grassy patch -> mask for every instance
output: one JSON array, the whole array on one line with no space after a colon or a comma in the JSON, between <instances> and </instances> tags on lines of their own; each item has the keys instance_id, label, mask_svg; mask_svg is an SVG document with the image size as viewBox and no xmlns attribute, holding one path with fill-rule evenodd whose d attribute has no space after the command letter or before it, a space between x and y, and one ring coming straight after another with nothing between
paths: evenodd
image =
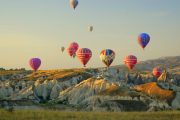
<instances>
[{"instance_id":1,"label":"grassy patch","mask_svg":"<svg viewBox=\"0 0 180 120\"><path fill-rule=\"evenodd\" d=\"M9 112L4 110L0 110L0 120L179 120L180 116L180 112L176 111L162 112L150 112L152 113L146 112L120 112L116 113L104 112L66 112L58 111L40 110L36 110L32 111L26 110L17 110L13 112Z\"/></svg>"},{"instance_id":2,"label":"grassy patch","mask_svg":"<svg viewBox=\"0 0 180 120\"><path fill-rule=\"evenodd\" d=\"M0 76L5 75L17 74L22 72L24 71L17 71L13 70L15 71L11 70L0 70Z\"/></svg>"}]
</instances>

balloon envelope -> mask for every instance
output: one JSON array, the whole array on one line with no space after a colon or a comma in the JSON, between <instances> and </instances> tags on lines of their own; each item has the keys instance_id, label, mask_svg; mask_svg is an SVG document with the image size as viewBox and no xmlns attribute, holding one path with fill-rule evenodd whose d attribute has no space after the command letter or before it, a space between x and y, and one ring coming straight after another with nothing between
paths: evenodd
<instances>
[{"instance_id":1,"label":"balloon envelope","mask_svg":"<svg viewBox=\"0 0 180 120\"><path fill-rule=\"evenodd\" d=\"M68 55L71 57L75 55L76 53L74 49L75 48L69 47L68 46L67 51Z\"/></svg>"},{"instance_id":2,"label":"balloon envelope","mask_svg":"<svg viewBox=\"0 0 180 120\"><path fill-rule=\"evenodd\" d=\"M159 67L155 67L153 70L153 75L157 77L157 78L160 77L163 71L161 67L157 66Z\"/></svg>"},{"instance_id":3,"label":"balloon envelope","mask_svg":"<svg viewBox=\"0 0 180 120\"><path fill-rule=\"evenodd\" d=\"M68 46L67 51L70 57L71 55L71 57L74 56L72 57L76 56L76 53L79 47L78 43L74 42L72 42L71 44L70 42L69 48Z\"/></svg>"},{"instance_id":4,"label":"balloon envelope","mask_svg":"<svg viewBox=\"0 0 180 120\"><path fill-rule=\"evenodd\" d=\"M110 66L115 58L115 52L114 51L110 49L105 49L107 50L103 50L100 54L100 58L103 63L108 67Z\"/></svg>"},{"instance_id":5,"label":"balloon envelope","mask_svg":"<svg viewBox=\"0 0 180 120\"><path fill-rule=\"evenodd\" d=\"M78 43L75 42L71 42L73 43L70 43L69 47L74 49L76 53L76 51L77 51L79 47Z\"/></svg>"},{"instance_id":6,"label":"balloon envelope","mask_svg":"<svg viewBox=\"0 0 180 120\"><path fill-rule=\"evenodd\" d=\"M138 38L138 42L143 49L146 47L150 40L150 36L146 33L143 33L139 35Z\"/></svg>"},{"instance_id":7,"label":"balloon envelope","mask_svg":"<svg viewBox=\"0 0 180 120\"><path fill-rule=\"evenodd\" d=\"M65 48L66 47L61 47L61 52L64 52Z\"/></svg>"},{"instance_id":8,"label":"balloon envelope","mask_svg":"<svg viewBox=\"0 0 180 120\"><path fill-rule=\"evenodd\" d=\"M137 63L137 57L133 55L129 55L125 57L124 62L127 67L131 70L132 70Z\"/></svg>"},{"instance_id":9,"label":"balloon envelope","mask_svg":"<svg viewBox=\"0 0 180 120\"><path fill-rule=\"evenodd\" d=\"M88 29L91 33L93 30L93 26L89 26Z\"/></svg>"},{"instance_id":10,"label":"balloon envelope","mask_svg":"<svg viewBox=\"0 0 180 120\"><path fill-rule=\"evenodd\" d=\"M79 2L77 1L79 0L70 0L70 7L74 9L76 8Z\"/></svg>"},{"instance_id":11,"label":"balloon envelope","mask_svg":"<svg viewBox=\"0 0 180 120\"><path fill-rule=\"evenodd\" d=\"M37 71L39 68L41 64L41 60L38 58L31 58L29 61L29 63L31 67L34 71Z\"/></svg>"},{"instance_id":12,"label":"balloon envelope","mask_svg":"<svg viewBox=\"0 0 180 120\"><path fill-rule=\"evenodd\" d=\"M77 56L80 61L84 66L85 68L85 66L88 62L92 56L92 53L90 49L86 48L82 48L77 51Z\"/></svg>"}]
</instances>

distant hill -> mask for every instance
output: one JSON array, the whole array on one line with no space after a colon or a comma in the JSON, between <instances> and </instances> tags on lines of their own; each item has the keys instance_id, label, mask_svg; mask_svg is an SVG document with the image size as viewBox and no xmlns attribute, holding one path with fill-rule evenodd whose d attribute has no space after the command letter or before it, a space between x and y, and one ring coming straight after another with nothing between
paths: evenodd
<instances>
[{"instance_id":1,"label":"distant hill","mask_svg":"<svg viewBox=\"0 0 180 120\"><path fill-rule=\"evenodd\" d=\"M180 74L180 56L174 56L172 57L163 57L156 59L151 60L143 61L139 63L135 66L135 70L146 71L152 71L152 69L156 66L160 66L164 67L170 72L171 72L175 73ZM113 66L116 68L119 67L121 70L128 69L124 66L126 65L122 65L118 66Z\"/></svg>"}]
</instances>

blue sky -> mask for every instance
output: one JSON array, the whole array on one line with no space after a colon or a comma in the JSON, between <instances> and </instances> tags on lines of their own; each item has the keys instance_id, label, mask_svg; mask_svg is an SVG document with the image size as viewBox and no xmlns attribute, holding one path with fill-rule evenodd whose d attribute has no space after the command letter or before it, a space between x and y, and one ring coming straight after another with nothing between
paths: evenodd
<instances>
[{"instance_id":1,"label":"blue sky","mask_svg":"<svg viewBox=\"0 0 180 120\"><path fill-rule=\"evenodd\" d=\"M116 58L112 65L122 64L125 56L129 54L133 54L136 55L139 61L157 58L164 56L173 56L180 55L180 11L180 0L109 0L105 1L99 0L79 0L79 5L75 11L69 7L69 0L0 0L0 52L1 56L0 61L0 66L7 68L15 68L24 67L29 69L28 60L32 57L38 57L42 59L42 64L41 69L54 69L83 67L77 59L73 60L66 53L62 54L60 50L61 45L67 47L69 43L75 41L79 43L80 47L86 47L91 49L93 53L93 56L87 66L90 67L95 67L104 66L99 59L99 54L101 50L108 48L113 49L116 53ZM148 32L151 36L151 41L143 52L137 42L137 36L142 32ZM91 34L86 28L90 25L94 25L94 30Z\"/></svg>"}]
</instances>

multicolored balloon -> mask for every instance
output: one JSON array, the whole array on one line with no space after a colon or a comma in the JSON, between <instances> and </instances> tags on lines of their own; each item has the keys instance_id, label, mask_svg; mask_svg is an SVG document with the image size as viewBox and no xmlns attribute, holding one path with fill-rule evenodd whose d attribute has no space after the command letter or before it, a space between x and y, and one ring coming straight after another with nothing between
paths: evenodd
<instances>
[{"instance_id":1,"label":"multicolored balloon","mask_svg":"<svg viewBox=\"0 0 180 120\"><path fill-rule=\"evenodd\" d=\"M125 57L124 62L127 67L131 70L132 70L137 63L137 57L133 55L129 55Z\"/></svg>"},{"instance_id":2,"label":"multicolored balloon","mask_svg":"<svg viewBox=\"0 0 180 120\"><path fill-rule=\"evenodd\" d=\"M74 11L77 6L79 2L77 1L79 0L70 0L70 7L74 9Z\"/></svg>"},{"instance_id":3,"label":"multicolored balloon","mask_svg":"<svg viewBox=\"0 0 180 120\"><path fill-rule=\"evenodd\" d=\"M158 78L160 77L163 71L164 70L160 67L158 66L154 68L153 71L153 75Z\"/></svg>"},{"instance_id":4,"label":"multicolored balloon","mask_svg":"<svg viewBox=\"0 0 180 120\"><path fill-rule=\"evenodd\" d=\"M150 37L149 34L145 33L141 33L138 37L138 42L143 49L145 48L150 41Z\"/></svg>"},{"instance_id":5,"label":"multicolored balloon","mask_svg":"<svg viewBox=\"0 0 180 120\"><path fill-rule=\"evenodd\" d=\"M108 67L110 66L115 58L115 52L114 51L110 49L105 49L107 50L103 50L100 54L100 58L103 63Z\"/></svg>"},{"instance_id":6,"label":"multicolored balloon","mask_svg":"<svg viewBox=\"0 0 180 120\"><path fill-rule=\"evenodd\" d=\"M39 68L41 64L41 60L38 58L32 58L29 60L29 64L34 71L37 71Z\"/></svg>"},{"instance_id":7,"label":"multicolored balloon","mask_svg":"<svg viewBox=\"0 0 180 120\"><path fill-rule=\"evenodd\" d=\"M77 54L77 56L80 61L84 66L85 68L86 66L86 65L92 56L92 53L90 49L86 48L82 48L78 50L76 56Z\"/></svg>"}]
</instances>

